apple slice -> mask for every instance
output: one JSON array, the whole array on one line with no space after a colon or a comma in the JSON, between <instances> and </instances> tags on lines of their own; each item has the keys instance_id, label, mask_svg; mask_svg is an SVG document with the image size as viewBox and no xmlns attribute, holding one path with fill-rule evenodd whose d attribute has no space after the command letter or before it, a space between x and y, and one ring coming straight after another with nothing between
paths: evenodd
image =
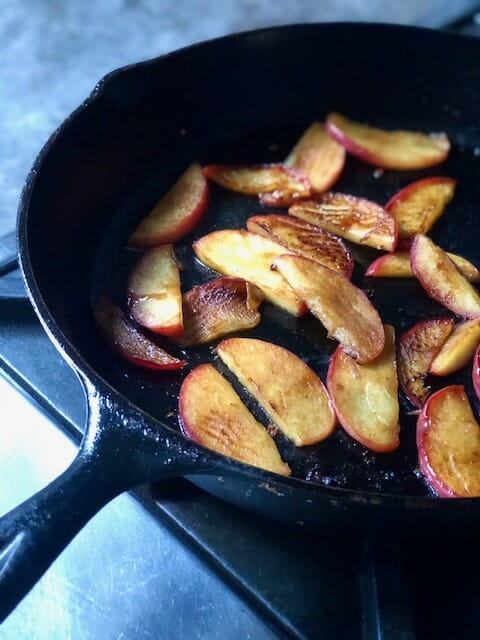
<instances>
[{"instance_id":1,"label":"apple slice","mask_svg":"<svg viewBox=\"0 0 480 640\"><path fill-rule=\"evenodd\" d=\"M480 401L480 344L476 351L473 358L472 375L472 380L474 389L477 396Z\"/></svg>"},{"instance_id":2,"label":"apple slice","mask_svg":"<svg viewBox=\"0 0 480 640\"><path fill-rule=\"evenodd\" d=\"M285 161L285 165L297 170L308 178L313 190L320 193L329 190L340 176L344 167L346 154L344 147L336 142L332 137L327 134L324 123L314 122L307 129L300 138Z\"/></svg>"},{"instance_id":3,"label":"apple slice","mask_svg":"<svg viewBox=\"0 0 480 640\"><path fill-rule=\"evenodd\" d=\"M451 374L467 365L473 357L476 349L480 342L480 318L457 324L442 346L432 362L429 369L429 373L439 376L445 376Z\"/></svg>"},{"instance_id":4,"label":"apple slice","mask_svg":"<svg viewBox=\"0 0 480 640\"><path fill-rule=\"evenodd\" d=\"M376 277L385 277L402 278L415 277L411 267L410 256L410 251L399 250L381 256L372 262L366 270L365 275ZM461 273L471 282L480 282L480 270L467 260L458 255L447 252L448 257L452 260Z\"/></svg>"},{"instance_id":5,"label":"apple slice","mask_svg":"<svg viewBox=\"0 0 480 640\"><path fill-rule=\"evenodd\" d=\"M273 439L262 425L250 413L230 384L211 364L202 364L195 368L186 377L179 392L179 421L185 435L196 442L219 453L251 465L286 476L290 475L291 471L288 465L283 462Z\"/></svg>"},{"instance_id":6,"label":"apple slice","mask_svg":"<svg viewBox=\"0 0 480 640\"><path fill-rule=\"evenodd\" d=\"M212 232L204 236L193 243L194 252L201 261L222 274L230 276L243 278L257 285L263 292L267 300L279 306L295 316L300 316L306 312L306 306L299 296L288 286L280 275L271 269L271 265L277 256L288 251L285 247L269 239L248 231L242 230L225 229Z\"/></svg>"},{"instance_id":7,"label":"apple slice","mask_svg":"<svg viewBox=\"0 0 480 640\"><path fill-rule=\"evenodd\" d=\"M396 219L398 227L398 246L405 248L410 246L414 236L419 233L426 234L431 228L444 211L446 206L452 199L455 191L456 181L448 177L428 177L408 185L395 194L385 206L385 210Z\"/></svg>"},{"instance_id":8,"label":"apple slice","mask_svg":"<svg viewBox=\"0 0 480 640\"><path fill-rule=\"evenodd\" d=\"M325 439L332 433L335 425L335 416L331 401L325 388L317 374L296 355L282 347L262 340L246 338L231 338L221 342L216 349L217 354L243 385L257 401L280 431L297 446L311 445Z\"/></svg>"},{"instance_id":9,"label":"apple slice","mask_svg":"<svg viewBox=\"0 0 480 640\"><path fill-rule=\"evenodd\" d=\"M413 241L410 254L412 269L418 280L429 296L454 313L462 317L471 319L480 317L480 295L460 272L446 253L425 235L418 234Z\"/></svg>"},{"instance_id":10,"label":"apple slice","mask_svg":"<svg viewBox=\"0 0 480 640\"><path fill-rule=\"evenodd\" d=\"M311 192L311 186L309 180L302 174L294 169L286 167L282 164L266 164L246 166L237 165L214 164L203 167L203 174L214 182L229 190L249 195L258 195L263 203L269 206L287 207L298 198L309 196Z\"/></svg>"},{"instance_id":11,"label":"apple slice","mask_svg":"<svg viewBox=\"0 0 480 640\"><path fill-rule=\"evenodd\" d=\"M441 389L432 395L425 404L418 418L417 425L417 446L421 470L431 486L440 497L480 497L480 428L473 414L468 398L462 385L452 385Z\"/></svg>"},{"instance_id":12,"label":"apple slice","mask_svg":"<svg viewBox=\"0 0 480 640\"><path fill-rule=\"evenodd\" d=\"M252 232L257 233L271 239L297 254L302 255L341 273L346 277L350 279L354 265L354 261L351 253L340 238L316 226L287 215L269 214L271 215L258 215L250 217L247 221L247 229Z\"/></svg>"},{"instance_id":13,"label":"apple slice","mask_svg":"<svg viewBox=\"0 0 480 640\"><path fill-rule=\"evenodd\" d=\"M377 452L390 452L399 446L399 418L398 385L395 356L395 334L393 326L385 325L385 347L382 353L372 362L360 365L339 346L332 356L327 376L327 387L330 393L338 420L349 435L366 447Z\"/></svg>"},{"instance_id":14,"label":"apple slice","mask_svg":"<svg viewBox=\"0 0 480 640\"><path fill-rule=\"evenodd\" d=\"M104 337L111 348L131 363L137 366L153 369L166 370L180 369L185 366L188 362L173 357L140 332L124 312L107 297L101 296L95 299L92 306L95 319Z\"/></svg>"},{"instance_id":15,"label":"apple slice","mask_svg":"<svg viewBox=\"0 0 480 640\"><path fill-rule=\"evenodd\" d=\"M288 283L306 303L311 312L320 320L327 330L330 337L337 339L342 345L347 353L355 358L362 364L373 360L383 351L385 342L384 328L378 313L362 290L353 285L349 280L340 274L309 259L295 255L282 255L275 259L274 266Z\"/></svg>"},{"instance_id":16,"label":"apple slice","mask_svg":"<svg viewBox=\"0 0 480 640\"><path fill-rule=\"evenodd\" d=\"M411 403L420 409L431 392L425 382L430 367L435 357L453 330L454 322L453 318L435 318L422 320L402 335L398 342L397 351L397 362L399 383L402 390Z\"/></svg>"},{"instance_id":17,"label":"apple slice","mask_svg":"<svg viewBox=\"0 0 480 640\"><path fill-rule=\"evenodd\" d=\"M347 194L330 192L325 194L302 200L289 207L289 214L310 223L318 226L355 243L386 251L393 251L397 241L397 228L395 220L384 209L374 202Z\"/></svg>"},{"instance_id":18,"label":"apple slice","mask_svg":"<svg viewBox=\"0 0 480 640\"><path fill-rule=\"evenodd\" d=\"M401 170L410 170L426 168L439 164L445 160L450 150L450 142L445 133L427 134L421 132L400 130L390 131L380 129L353 121L338 113L329 113L326 123L327 132L351 154L372 165L386 169Z\"/></svg>"},{"instance_id":19,"label":"apple slice","mask_svg":"<svg viewBox=\"0 0 480 640\"><path fill-rule=\"evenodd\" d=\"M199 163L193 163L178 180L166 195L162 197L152 210L140 223L130 237L128 242L129 246L141 249L148 248L162 244L177 242L190 232L200 220L207 208L208 202L208 183L203 173Z\"/></svg>"},{"instance_id":20,"label":"apple slice","mask_svg":"<svg viewBox=\"0 0 480 640\"><path fill-rule=\"evenodd\" d=\"M177 336L183 334L182 297L180 287L180 278L179 271L175 258L172 245L168 244L153 248L148 251L138 260L131 273L127 284L130 312L133 318L141 325L157 333L172 336Z\"/></svg>"},{"instance_id":21,"label":"apple slice","mask_svg":"<svg viewBox=\"0 0 480 640\"><path fill-rule=\"evenodd\" d=\"M262 291L252 283L240 278L223 277L194 287L183 295L184 334L178 339L180 343L186 345L195 345L211 341L231 332L245 330L255 327L260 321L261 317L258 308L264 298Z\"/></svg>"}]
</instances>

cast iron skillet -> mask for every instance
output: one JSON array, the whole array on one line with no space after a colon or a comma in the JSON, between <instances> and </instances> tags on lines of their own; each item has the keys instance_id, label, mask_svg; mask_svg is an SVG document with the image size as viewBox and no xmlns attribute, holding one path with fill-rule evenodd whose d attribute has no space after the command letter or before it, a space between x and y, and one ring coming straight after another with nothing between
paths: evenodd
<instances>
[{"instance_id":1,"label":"cast iron skillet","mask_svg":"<svg viewBox=\"0 0 480 640\"><path fill-rule=\"evenodd\" d=\"M415 417L402 414L402 447L394 454L373 456L339 431L324 444L297 452L280 438L279 447L295 472L289 480L227 459L188 442L179 431L175 414L178 390L184 373L149 373L133 368L107 349L96 330L90 308L90 296L107 289L123 305L123 282L134 255L123 248L128 234L190 162L255 162L281 160L304 128L333 109L378 126L448 132L454 146L447 164L428 171L376 174L372 168L349 157L343 177L335 188L384 202L401 186L427 175L450 175L458 179L457 195L447 215L436 225L433 237L449 249L479 263L478 230L480 119L480 41L420 29L379 25L328 24L291 26L235 35L188 48L161 58L122 69L107 76L46 144L29 175L20 203L18 234L21 266L31 301L49 336L78 374L88 402L88 424L78 455L70 468L53 483L0 520L1 559L0 610L4 618L93 514L117 494L146 482L169 476L187 475L205 489L233 503L276 519L332 533L412 531L430 525L479 530L480 503L475 500L437 500L416 473L414 441ZM357 252L356 282L368 289L384 320L401 332L423 316L444 314L444 310L429 300L415 281L367 281L362 273L375 252ZM260 327L250 334L279 342L303 356L324 377L332 345L311 318L296 320L267 306ZM261 210L256 200L230 194L214 188L209 213L195 236L217 227L241 226L247 216ZM190 247L193 235L176 248L185 268L182 277L184 290L194 281L210 279L213 275L193 260ZM188 350L189 367L214 358L210 347ZM468 371L454 379L464 383L471 395Z\"/></svg>"}]
</instances>

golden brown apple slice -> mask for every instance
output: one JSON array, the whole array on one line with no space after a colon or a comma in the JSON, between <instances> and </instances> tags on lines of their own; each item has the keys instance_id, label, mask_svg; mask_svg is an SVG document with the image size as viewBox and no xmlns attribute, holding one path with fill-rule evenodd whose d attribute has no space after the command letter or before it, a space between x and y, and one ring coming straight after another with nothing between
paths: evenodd
<instances>
[{"instance_id":1,"label":"golden brown apple slice","mask_svg":"<svg viewBox=\"0 0 480 640\"><path fill-rule=\"evenodd\" d=\"M271 269L271 265L277 256L288 251L285 247L265 237L243 230L226 229L212 232L193 243L194 252L201 261L217 271L225 275L242 278L255 284L262 290L267 300L279 306L295 316L299 316L306 312L305 304L294 290L287 285L280 275Z\"/></svg>"},{"instance_id":2,"label":"golden brown apple slice","mask_svg":"<svg viewBox=\"0 0 480 640\"><path fill-rule=\"evenodd\" d=\"M384 328L378 313L362 290L356 287L344 276L306 258L292 254L279 256L275 259L274 266L288 283L306 303L311 312L320 320L327 330L329 335L339 341L346 352L363 364L374 359L383 351L385 342Z\"/></svg>"},{"instance_id":3,"label":"golden brown apple slice","mask_svg":"<svg viewBox=\"0 0 480 640\"><path fill-rule=\"evenodd\" d=\"M111 348L134 365L152 369L167 370L180 369L188 363L184 360L177 359L162 349L151 340L141 333L124 312L120 309L107 297L100 296L93 303L93 311L95 319L104 337Z\"/></svg>"},{"instance_id":4,"label":"golden brown apple slice","mask_svg":"<svg viewBox=\"0 0 480 640\"><path fill-rule=\"evenodd\" d=\"M395 220L379 205L368 200L347 194L330 192L297 202L289 208L289 214L315 225L358 244L373 247L380 250L391 251L395 248L397 240L397 228Z\"/></svg>"},{"instance_id":5,"label":"golden brown apple slice","mask_svg":"<svg viewBox=\"0 0 480 640\"><path fill-rule=\"evenodd\" d=\"M181 294L179 270L175 258L172 245L162 245L148 250L138 261L131 272L127 285L130 311L133 318L141 325L157 333L172 336L177 336L183 334L182 296Z\"/></svg>"},{"instance_id":6,"label":"golden brown apple slice","mask_svg":"<svg viewBox=\"0 0 480 640\"><path fill-rule=\"evenodd\" d=\"M480 401L480 344L474 355L472 370L472 380L474 389L477 396Z\"/></svg>"},{"instance_id":7,"label":"golden brown apple slice","mask_svg":"<svg viewBox=\"0 0 480 640\"><path fill-rule=\"evenodd\" d=\"M425 235L418 234L413 241L410 253L412 270L422 286L429 296L454 313L462 317L472 319L480 316L480 295L460 272L446 253Z\"/></svg>"},{"instance_id":8,"label":"golden brown apple slice","mask_svg":"<svg viewBox=\"0 0 480 640\"><path fill-rule=\"evenodd\" d=\"M453 329L454 322L452 318L435 318L420 321L399 338L397 350L397 363L399 383L402 390L411 403L417 407L421 408L426 400L430 393L430 388L426 386L425 381L432 362Z\"/></svg>"},{"instance_id":9,"label":"golden brown apple slice","mask_svg":"<svg viewBox=\"0 0 480 640\"><path fill-rule=\"evenodd\" d=\"M476 349L480 342L480 318L463 322L456 325L433 360L429 369L429 373L440 376L445 376L451 374L467 365L472 359Z\"/></svg>"},{"instance_id":10,"label":"golden brown apple slice","mask_svg":"<svg viewBox=\"0 0 480 640\"><path fill-rule=\"evenodd\" d=\"M335 425L335 417L331 401L323 384L315 372L293 353L280 346L257 339L241 338L231 338L221 342L215 350L222 360L257 401L280 431L297 446L311 445L325 439L332 433Z\"/></svg>"},{"instance_id":11,"label":"golden brown apple slice","mask_svg":"<svg viewBox=\"0 0 480 640\"><path fill-rule=\"evenodd\" d=\"M340 176L344 166L346 154L344 147L336 142L326 131L324 123L314 122L307 129L300 138L285 161L285 165L297 170L308 178L313 190L320 193L329 190Z\"/></svg>"},{"instance_id":12,"label":"golden brown apple slice","mask_svg":"<svg viewBox=\"0 0 480 640\"><path fill-rule=\"evenodd\" d=\"M208 202L208 183L203 173L199 163L193 163L178 180L166 195L162 197L149 214L142 221L131 235L128 242L131 247L140 248L147 248L167 243L173 243L178 241L191 231L200 220L207 208Z\"/></svg>"},{"instance_id":13,"label":"golden brown apple slice","mask_svg":"<svg viewBox=\"0 0 480 640\"><path fill-rule=\"evenodd\" d=\"M414 276L411 266L409 251L399 250L392 253L384 254L372 262L366 270L365 275L376 277L408 278ZM476 267L471 262L460 256L447 252L448 257L452 260L461 273L471 282L480 282L480 270Z\"/></svg>"},{"instance_id":14,"label":"golden brown apple slice","mask_svg":"<svg viewBox=\"0 0 480 640\"><path fill-rule=\"evenodd\" d=\"M463 385L452 385L437 391L426 402L418 418L417 425L417 444L420 468L431 486L440 497L473 497L480 496L480 428L474 416Z\"/></svg>"},{"instance_id":15,"label":"golden brown apple slice","mask_svg":"<svg viewBox=\"0 0 480 640\"><path fill-rule=\"evenodd\" d=\"M194 287L183 295L184 334L178 340L185 345L195 345L211 341L228 333L254 328L259 322L261 318L258 308L264 298L262 291L252 283L240 278L223 277Z\"/></svg>"},{"instance_id":16,"label":"golden brown apple slice","mask_svg":"<svg viewBox=\"0 0 480 640\"><path fill-rule=\"evenodd\" d=\"M327 132L351 154L372 165L386 169L401 170L409 170L420 169L437 165L445 160L450 150L450 142L445 133L426 134L422 132L399 130L389 131L377 128L353 121L338 113L330 113L326 122Z\"/></svg>"},{"instance_id":17,"label":"golden brown apple slice","mask_svg":"<svg viewBox=\"0 0 480 640\"><path fill-rule=\"evenodd\" d=\"M447 205L452 199L455 191L456 181L448 177L428 177L408 185L395 194L385 206L385 210L396 219L398 227L398 247L406 248L410 246L414 236L419 233L426 234L443 213Z\"/></svg>"},{"instance_id":18,"label":"golden brown apple slice","mask_svg":"<svg viewBox=\"0 0 480 640\"><path fill-rule=\"evenodd\" d=\"M399 417L398 384L395 355L395 337L394 328L385 324L385 347L382 353L372 362L360 365L344 351L343 347L339 346L332 356L327 377L327 386L339 421L345 430L356 440L371 450L379 452L390 452L399 446Z\"/></svg>"},{"instance_id":19,"label":"golden brown apple slice","mask_svg":"<svg viewBox=\"0 0 480 640\"><path fill-rule=\"evenodd\" d=\"M297 199L311 194L311 186L309 180L301 173L282 164L266 164L246 166L240 165L233 165L215 164L203 167L203 174L212 181L229 190L249 195L258 195L263 203L269 206L276 206L283 207L288 206Z\"/></svg>"},{"instance_id":20,"label":"golden brown apple slice","mask_svg":"<svg viewBox=\"0 0 480 640\"><path fill-rule=\"evenodd\" d=\"M291 474L289 466L283 462L274 441L265 428L253 417L227 380L210 364L202 364L195 368L186 377L179 392L179 418L181 427L185 435L196 442L219 453L251 465L286 476Z\"/></svg>"},{"instance_id":21,"label":"golden brown apple slice","mask_svg":"<svg viewBox=\"0 0 480 640\"><path fill-rule=\"evenodd\" d=\"M260 234L277 242L297 254L309 258L343 274L346 278L350 278L354 267L354 261L351 253L340 238L316 226L287 215L269 214L271 215L258 215L250 217L247 221L247 229L252 232Z\"/></svg>"}]
</instances>

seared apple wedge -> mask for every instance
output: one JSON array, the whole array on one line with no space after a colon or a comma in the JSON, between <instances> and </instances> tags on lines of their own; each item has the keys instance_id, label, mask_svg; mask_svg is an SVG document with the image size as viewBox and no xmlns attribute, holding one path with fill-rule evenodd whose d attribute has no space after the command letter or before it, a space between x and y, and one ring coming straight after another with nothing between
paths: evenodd
<instances>
[{"instance_id":1,"label":"seared apple wedge","mask_svg":"<svg viewBox=\"0 0 480 640\"><path fill-rule=\"evenodd\" d=\"M398 247L406 248L410 246L415 234L426 234L443 213L447 205L452 199L455 191L456 181L448 177L428 177L408 185L395 194L385 206L385 210L397 220L398 230Z\"/></svg>"},{"instance_id":2,"label":"seared apple wedge","mask_svg":"<svg viewBox=\"0 0 480 640\"><path fill-rule=\"evenodd\" d=\"M172 246L168 244L153 248L148 251L138 260L131 273L127 284L130 310L131 315L140 325L157 333L172 336L177 336L183 333L182 297L180 286L180 277Z\"/></svg>"},{"instance_id":3,"label":"seared apple wedge","mask_svg":"<svg viewBox=\"0 0 480 640\"><path fill-rule=\"evenodd\" d=\"M415 276L411 267L410 252L405 250L399 250L392 253L384 254L372 262L366 270L365 275L376 277L407 278ZM469 261L462 257L452 253L446 252L448 256L459 270L470 282L480 282L480 270Z\"/></svg>"},{"instance_id":4,"label":"seared apple wedge","mask_svg":"<svg viewBox=\"0 0 480 640\"><path fill-rule=\"evenodd\" d=\"M422 407L430 393L430 388L426 386L426 380L431 364L452 331L454 324L453 318L433 318L420 321L399 338L397 349L397 363L399 383L402 390L411 403L418 408Z\"/></svg>"},{"instance_id":5,"label":"seared apple wedge","mask_svg":"<svg viewBox=\"0 0 480 640\"><path fill-rule=\"evenodd\" d=\"M429 296L457 315L470 319L480 317L480 295L460 272L448 255L429 238L419 233L413 241L410 253L412 270L422 286Z\"/></svg>"},{"instance_id":6,"label":"seared apple wedge","mask_svg":"<svg viewBox=\"0 0 480 640\"><path fill-rule=\"evenodd\" d=\"M320 227L355 243L386 251L393 251L397 241L397 226L395 220L379 205L366 199L347 194L330 192L310 199L304 199L292 205L289 209L288 214Z\"/></svg>"},{"instance_id":7,"label":"seared apple wedge","mask_svg":"<svg viewBox=\"0 0 480 640\"><path fill-rule=\"evenodd\" d=\"M473 358L472 375L472 380L474 389L477 396L480 401L480 344L476 351Z\"/></svg>"},{"instance_id":8,"label":"seared apple wedge","mask_svg":"<svg viewBox=\"0 0 480 640\"><path fill-rule=\"evenodd\" d=\"M195 345L211 341L232 332L250 329L256 326L260 322L261 316L257 309L264 299L262 291L252 283L240 278L223 277L194 287L183 295L183 308L184 332L178 341L184 345Z\"/></svg>"},{"instance_id":9,"label":"seared apple wedge","mask_svg":"<svg viewBox=\"0 0 480 640\"><path fill-rule=\"evenodd\" d=\"M177 242L190 232L200 220L207 208L208 202L208 182L203 174L199 163L193 163L178 180L170 190L159 201L152 210L140 223L129 238L128 244L132 247L142 249L148 248L162 244Z\"/></svg>"},{"instance_id":10,"label":"seared apple wedge","mask_svg":"<svg viewBox=\"0 0 480 640\"><path fill-rule=\"evenodd\" d=\"M480 427L475 418L463 386L454 384L438 391L427 400L417 420L417 444L420 467L422 472L438 496L450 498L459 497L480 497Z\"/></svg>"},{"instance_id":11,"label":"seared apple wedge","mask_svg":"<svg viewBox=\"0 0 480 640\"><path fill-rule=\"evenodd\" d=\"M258 215L250 217L247 221L247 229L252 232L257 233L271 239L297 254L313 260L342 274L350 279L354 265L354 261L351 253L340 238L316 226L287 215L271 214L269 215Z\"/></svg>"},{"instance_id":12,"label":"seared apple wedge","mask_svg":"<svg viewBox=\"0 0 480 640\"><path fill-rule=\"evenodd\" d=\"M376 452L390 452L399 446L399 418L398 385L395 354L395 337L394 328L385 324L385 346L383 352L372 362L360 365L339 346L332 356L327 376L327 386L339 421L347 433L361 444Z\"/></svg>"},{"instance_id":13,"label":"seared apple wedge","mask_svg":"<svg viewBox=\"0 0 480 640\"><path fill-rule=\"evenodd\" d=\"M432 362L429 369L429 373L439 376L445 376L451 374L467 365L472 359L476 349L480 342L480 318L457 324L442 346Z\"/></svg>"},{"instance_id":14,"label":"seared apple wedge","mask_svg":"<svg viewBox=\"0 0 480 640\"><path fill-rule=\"evenodd\" d=\"M325 439L332 433L335 425L335 416L330 398L322 382L315 372L297 356L283 347L257 339L243 338L231 338L221 342L216 349L217 354L264 410L268 416L281 432L297 446L311 445Z\"/></svg>"},{"instance_id":15,"label":"seared apple wedge","mask_svg":"<svg viewBox=\"0 0 480 640\"><path fill-rule=\"evenodd\" d=\"M355 286L341 274L301 256L291 254L278 256L274 262L274 267L305 302L312 313L318 318L328 331L329 336L338 340L346 352L362 364L373 360L383 351L385 342L384 328L378 313L363 291Z\"/></svg>"},{"instance_id":16,"label":"seared apple wedge","mask_svg":"<svg viewBox=\"0 0 480 640\"><path fill-rule=\"evenodd\" d=\"M203 167L203 174L212 181L229 190L249 195L258 195L261 201L268 206L286 207L299 198L311 195L311 185L307 177L294 169L286 167L282 164L265 164L248 166L215 164Z\"/></svg>"},{"instance_id":17,"label":"seared apple wedge","mask_svg":"<svg viewBox=\"0 0 480 640\"><path fill-rule=\"evenodd\" d=\"M412 170L430 167L443 162L447 157L450 150L450 141L445 133L426 133L414 131L402 130L389 131L353 121L338 113L329 113L326 123L327 132L351 154L368 163L381 168L397 170Z\"/></svg>"},{"instance_id":18,"label":"seared apple wedge","mask_svg":"<svg viewBox=\"0 0 480 640\"><path fill-rule=\"evenodd\" d=\"M285 161L285 165L297 170L308 178L313 190L320 193L329 190L340 176L344 167L346 154L344 147L336 142L326 131L324 123L314 122L301 136Z\"/></svg>"},{"instance_id":19,"label":"seared apple wedge","mask_svg":"<svg viewBox=\"0 0 480 640\"><path fill-rule=\"evenodd\" d=\"M193 249L198 258L207 265L224 275L243 278L257 285L263 292L267 300L279 306L295 316L299 316L306 312L306 305L299 296L291 287L287 286L283 278L270 268L276 256L289 252L285 247L263 236L243 230L226 229L212 232L204 236L193 243Z\"/></svg>"},{"instance_id":20,"label":"seared apple wedge","mask_svg":"<svg viewBox=\"0 0 480 640\"><path fill-rule=\"evenodd\" d=\"M149 369L168 370L179 369L185 366L187 362L172 356L142 334L125 313L107 297L101 296L93 300L93 311L96 322L104 337L111 348L132 364Z\"/></svg>"},{"instance_id":21,"label":"seared apple wedge","mask_svg":"<svg viewBox=\"0 0 480 640\"><path fill-rule=\"evenodd\" d=\"M256 421L228 381L210 364L202 364L195 368L186 377L179 392L179 419L182 430L187 437L202 445L219 453L251 465L286 476L290 475L291 471L288 465L283 462L273 439L262 425Z\"/></svg>"}]
</instances>

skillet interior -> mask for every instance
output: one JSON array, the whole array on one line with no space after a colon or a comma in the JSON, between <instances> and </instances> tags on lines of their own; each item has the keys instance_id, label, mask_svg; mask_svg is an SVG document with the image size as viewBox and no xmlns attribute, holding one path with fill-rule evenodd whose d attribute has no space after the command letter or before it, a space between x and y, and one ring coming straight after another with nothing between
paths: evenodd
<instances>
[{"instance_id":1,"label":"skillet interior","mask_svg":"<svg viewBox=\"0 0 480 640\"><path fill-rule=\"evenodd\" d=\"M351 117L389 127L447 131L454 145L448 163L428 171L386 172L380 179L373 176L374 169L351 158L335 189L364 196L383 203L404 184L428 175L450 175L458 180L458 191L444 218L438 222L431 236L450 250L479 263L476 210L480 188L478 180L480 137L478 99L480 71L474 60L480 53L478 42L421 30L377 25L312 25L275 29L223 39L112 74L100 86L95 96L68 121L45 149L33 174L28 211L20 220L24 269L49 327L69 355L82 365L84 361L136 404L174 429L178 427L175 413L178 388L185 374L157 374L136 370L107 351L94 328L89 305L91 291L110 289L123 301L125 275L137 255L122 249L130 231L193 159L203 163L281 161L304 128L314 120L323 119L330 110L343 111ZM392 454L371 455L339 431L323 444L298 451L279 438L279 445L297 477L351 489L416 496L429 493L416 471L414 418L403 414L400 450ZM334 347L317 322L310 318L298 320L265 305L261 325L249 333L284 345L303 356L324 380L329 356ZM394 324L399 334L422 317L444 313L439 305L429 301L415 281L364 280L364 268L357 264L355 281L367 287L385 322ZM247 216L262 210L256 201L215 188L207 217L201 227L177 249L185 269L181 276L184 289L213 275L193 260L190 245L192 238L214 228L242 226ZM190 367L212 358L211 347L188 349ZM356 250L356 258L365 266L377 253ZM454 378L470 387L468 371Z\"/></svg>"}]
</instances>

